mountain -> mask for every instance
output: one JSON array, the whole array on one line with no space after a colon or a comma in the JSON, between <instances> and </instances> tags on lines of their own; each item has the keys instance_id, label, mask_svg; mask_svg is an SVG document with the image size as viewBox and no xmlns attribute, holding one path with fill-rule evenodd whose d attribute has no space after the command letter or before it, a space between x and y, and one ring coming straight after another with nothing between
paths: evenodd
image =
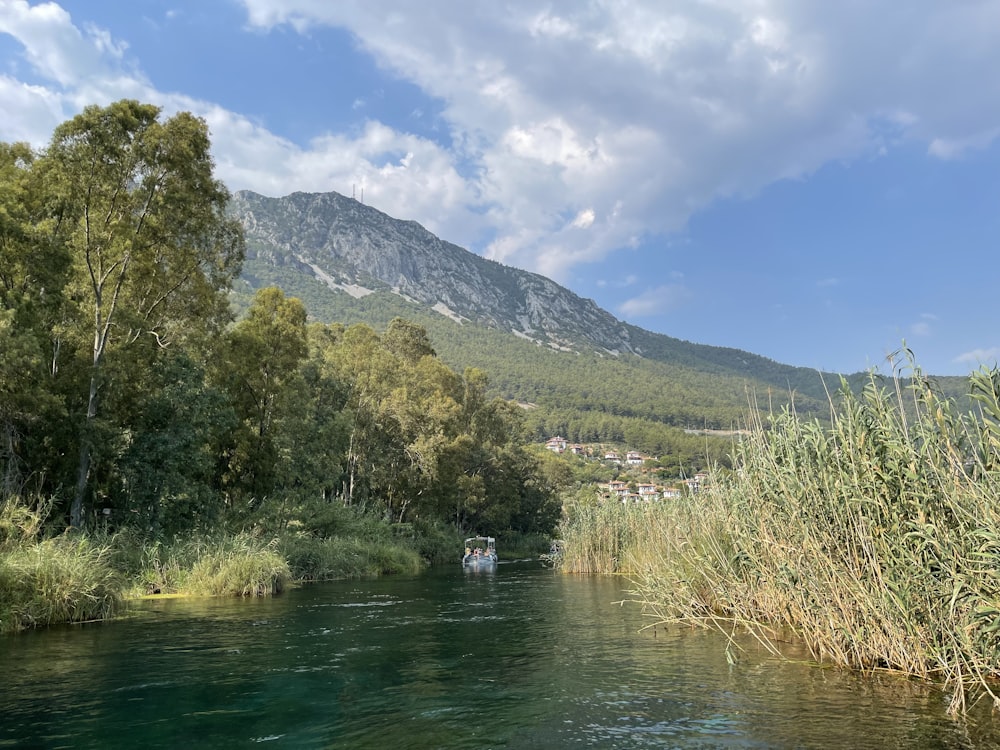
<instances>
[{"instance_id":1,"label":"mountain","mask_svg":"<svg viewBox=\"0 0 1000 750\"><path fill-rule=\"evenodd\" d=\"M794 402L799 413L827 414L827 393L838 388L839 376L787 365L745 351L691 343L630 325L547 278L486 259L439 238L415 222L397 219L338 193L296 193L276 199L245 191L234 194L230 209L246 229L247 257L244 269L244 301L254 289L273 284L302 299L314 319L347 324L363 322L381 330L392 317L401 316L425 326L440 357L458 370L471 365L486 370L498 395L539 406L534 425L541 432L561 432L571 439L622 437L627 428L638 434L651 425L729 429L742 420L750 400L762 399L765 410ZM850 381L858 383L865 376L855 373Z\"/></svg>"},{"instance_id":2,"label":"mountain","mask_svg":"<svg viewBox=\"0 0 1000 750\"><path fill-rule=\"evenodd\" d=\"M356 296L379 290L390 291L460 322L473 322L561 349L596 348L612 354L635 351L631 342L631 329L589 300L582 298L545 277L490 261L433 235L416 222L398 220L357 201L333 192L320 194L298 193L275 199L244 191L235 196L231 207L245 227L251 258L292 266L326 283L332 289Z\"/></svg>"}]
</instances>

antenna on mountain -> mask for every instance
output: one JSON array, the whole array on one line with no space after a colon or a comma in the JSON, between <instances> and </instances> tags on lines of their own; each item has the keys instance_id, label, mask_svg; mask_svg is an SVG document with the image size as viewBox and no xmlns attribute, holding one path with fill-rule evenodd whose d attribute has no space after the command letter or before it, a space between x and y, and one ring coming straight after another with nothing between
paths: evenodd
<instances>
[{"instance_id":1,"label":"antenna on mountain","mask_svg":"<svg viewBox=\"0 0 1000 750\"><path fill-rule=\"evenodd\" d=\"M352 184L352 199L355 199L356 201L356 185L354 184Z\"/></svg>"},{"instance_id":2,"label":"antenna on mountain","mask_svg":"<svg viewBox=\"0 0 1000 750\"><path fill-rule=\"evenodd\" d=\"M364 201L364 188L362 185L361 193L361 197L360 201L363 205Z\"/></svg>"}]
</instances>

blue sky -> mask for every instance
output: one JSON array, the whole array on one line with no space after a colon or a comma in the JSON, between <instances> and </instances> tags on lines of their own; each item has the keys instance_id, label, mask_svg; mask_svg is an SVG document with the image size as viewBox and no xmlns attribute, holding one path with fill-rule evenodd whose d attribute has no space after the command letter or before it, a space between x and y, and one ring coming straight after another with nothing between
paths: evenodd
<instances>
[{"instance_id":1,"label":"blue sky","mask_svg":"<svg viewBox=\"0 0 1000 750\"><path fill-rule=\"evenodd\" d=\"M54 127L90 104L130 97L203 116L211 129L218 176L231 188L278 196L299 190L365 194L365 202L490 258L547 275L630 323L690 341L741 348L789 364L848 373L878 366L905 341L929 374L963 374L1000 357L1000 319L994 299L1000 226L1000 66L1000 0L829 2L825 0L608 0L469 2L461 0L179 0L68 0L46 3L0 0L0 139L44 147Z\"/></svg>"}]
</instances>

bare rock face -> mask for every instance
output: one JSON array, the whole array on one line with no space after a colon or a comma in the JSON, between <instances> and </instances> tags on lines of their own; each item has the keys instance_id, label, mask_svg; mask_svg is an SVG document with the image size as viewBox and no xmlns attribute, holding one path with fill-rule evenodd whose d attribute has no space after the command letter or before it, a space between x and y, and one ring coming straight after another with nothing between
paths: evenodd
<instances>
[{"instance_id":1,"label":"bare rock face","mask_svg":"<svg viewBox=\"0 0 1000 750\"><path fill-rule=\"evenodd\" d=\"M280 198L269 198L244 190L235 195L229 209L245 228L248 255L280 265L293 265L337 289L356 296L375 290L390 290L459 321L470 320L523 336L558 349L639 353L630 340L630 328L589 300L582 298L543 276L495 263L437 237L415 222L396 219L339 193L296 193Z\"/></svg>"}]
</instances>

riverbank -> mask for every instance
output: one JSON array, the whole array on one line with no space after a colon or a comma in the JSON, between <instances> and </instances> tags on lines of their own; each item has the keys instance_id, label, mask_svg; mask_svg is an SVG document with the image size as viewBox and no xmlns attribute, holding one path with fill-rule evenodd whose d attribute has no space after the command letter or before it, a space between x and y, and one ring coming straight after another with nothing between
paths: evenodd
<instances>
[{"instance_id":1,"label":"riverbank","mask_svg":"<svg viewBox=\"0 0 1000 750\"><path fill-rule=\"evenodd\" d=\"M260 526L252 532L227 532L223 530L171 540L156 540L129 528L115 533L46 532L50 505L43 501L31 502L12 497L0 503L0 634L48 625L110 619L125 610L129 601L152 596L225 596L258 597L280 593L285 587L320 581L417 573L431 564L454 563L459 558L464 532L442 524L392 524L382 519L341 508L324 516L324 523L289 523L270 533ZM535 558L548 547L548 535L505 532L501 556Z\"/></svg>"},{"instance_id":2,"label":"riverbank","mask_svg":"<svg viewBox=\"0 0 1000 750\"><path fill-rule=\"evenodd\" d=\"M395 528L366 519L360 534L328 537L287 529L277 535L220 532L171 541L153 540L128 530L113 534L72 532L45 537L46 504L30 504L13 497L0 504L0 633L47 625L109 619L121 612L129 600L152 594L174 594L186 596L266 596L279 592L289 585L324 580L417 572L429 562L458 550L458 542L445 532L401 535Z\"/></svg>"},{"instance_id":3,"label":"riverbank","mask_svg":"<svg viewBox=\"0 0 1000 750\"><path fill-rule=\"evenodd\" d=\"M626 573L635 581L636 594L660 620L750 631L764 643L789 633L805 644L816 660L865 671L890 670L941 683L953 691L952 712L963 713L971 693L997 700L996 681L1000 676L1000 497L1000 371L980 371L969 381L978 411L962 416L919 375L909 382L873 380L860 396L844 390L832 405L829 425L802 421L792 413L753 416L750 433L734 444L734 472L714 472L702 492L667 503L641 506L603 505L571 508L564 530L564 570Z\"/></svg>"}]
</instances>

